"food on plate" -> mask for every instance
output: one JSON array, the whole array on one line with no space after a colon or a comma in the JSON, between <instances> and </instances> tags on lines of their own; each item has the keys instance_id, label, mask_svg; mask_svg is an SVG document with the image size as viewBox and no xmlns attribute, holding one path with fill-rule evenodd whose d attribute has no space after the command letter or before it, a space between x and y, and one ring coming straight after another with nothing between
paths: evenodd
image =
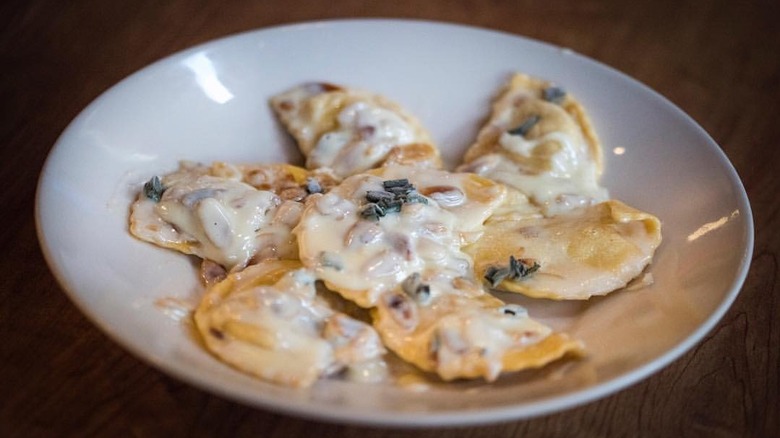
<instances>
[{"instance_id":1,"label":"food on plate","mask_svg":"<svg viewBox=\"0 0 780 438\"><path fill-rule=\"evenodd\" d=\"M329 167L341 178L373 168L386 159L395 148L417 144L428 145L429 161L440 168L439 151L434 147L430 136L417 119L405 111L397 104L380 95L325 83L306 83L272 97L271 104L278 117L296 141L301 151L306 157L306 167L310 169Z\"/></svg>"},{"instance_id":2,"label":"food on plate","mask_svg":"<svg viewBox=\"0 0 780 438\"><path fill-rule=\"evenodd\" d=\"M311 196L296 231L302 263L314 272L331 289L361 306L373 309L376 328L388 348L407 361L446 380L481 377L494 381L501 372L542 365L566 354L581 352L581 345L560 333L548 341L553 334L550 328L532 319L517 307L513 312L501 301L489 295L479 281L473 280L472 261L461 249L463 245L478 241L485 221L504 199L505 187L476 175L400 166L389 166L349 177L327 194Z\"/></svg>"},{"instance_id":3,"label":"food on plate","mask_svg":"<svg viewBox=\"0 0 780 438\"><path fill-rule=\"evenodd\" d=\"M201 258L201 274L206 291L193 317L206 348L219 359L244 372L283 385L305 387L329 376L352 376L363 382L384 379L388 350L406 362L445 381L480 378L493 382L503 373L539 367L567 356L584 355L584 344L534 318L522 307L490 294L495 289L555 300L581 300L618 290L645 271L661 241L661 223L656 217L612 199L598 181L602 168L601 148L583 108L570 94L548 82L517 73L495 100L491 115L456 172L443 170L439 152L422 124L396 104L379 95L324 83L306 83L272 97L271 106L306 158L306 169L285 163L201 165L183 161L177 171L147 180L131 208L130 232L139 239Z\"/></svg>"},{"instance_id":4,"label":"food on plate","mask_svg":"<svg viewBox=\"0 0 780 438\"><path fill-rule=\"evenodd\" d=\"M591 206L584 207L550 217L530 217L518 220L491 220L486 224L484 233L478 241L463 250L474 258L475 276L484 278L495 288L524 294L531 297L561 300L586 299L592 296L603 295L626 286L628 282L638 276L651 261L654 252L661 240L660 221L655 217L614 200L610 200ZM534 275L522 275L530 269Z\"/></svg>"},{"instance_id":5,"label":"food on plate","mask_svg":"<svg viewBox=\"0 0 780 438\"><path fill-rule=\"evenodd\" d=\"M207 348L219 358L241 370L276 383L297 387L309 386L321 377L349 371L350 368L384 370L381 356L385 350L377 334L370 325L334 310L316 293L314 276L294 260L266 260L229 276L208 290L194 314L195 323Z\"/></svg>"},{"instance_id":6,"label":"food on plate","mask_svg":"<svg viewBox=\"0 0 780 438\"><path fill-rule=\"evenodd\" d=\"M412 274L397 287L383 294L373 312L375 316L374 325L388 348L406 361L425 371L434 372L444 380L481 377L492 382L502 373L543 366L566 355L581 355L584 351L583 343L571 339L565 334L555 332L549 327L531 318L523 307L505 303L486 292L480 283L465 277L450 278L433 271L426 275Z\"/></svg>"},{"instance_id":7,"label":"food on plate","mask_svg":"<svg viewBox=\"0 0 780 438\"><path fill-rule=\"evenodd\" d=\"M432 271L452 277L467 275L471 268L470 258L459 249L478 237L483 223L504 197L504 187L476 175L400 166L390 166L351 176L325 194L311 196L299 224L294 231L298 240L300 259L331 289L363 307L373 307L383 292L393 288L413 273Z\"/></svg>"},{"instance_id":8,"label":"food on plate","mask_svg":"<svg viewBox=\"0 0 780 438\"><path fill-rule=\"evenodd\" d=\"M515 74L494 102L491 114L487 122L479 132L475 142L466 152L460 170L474 172L520 190L548 216L574 208L591 205L608 199L608 192L597 183L602 169L601 147L584 109L569 93L551 83L522 74Z\"/></svg>"},{"instance_id":9,"label":"food on plate","mask_svg":"<svg viewBox=\"0 0 780 438\"><path fill-rule=\"evenodd\" d=\"M296 259L298 250L291 230L297 223L304 206L300 203L311 192L321 192L334 184L336 180L325 172L312 173L298 167L286 164L235 165L219 162L206 166L184 161L177 171L161 177L155 176L148 181L131 208L130 232L139 239L211 261L227 269L240 269L253 260L269 258Z\"/></svg>"}]
</instances>

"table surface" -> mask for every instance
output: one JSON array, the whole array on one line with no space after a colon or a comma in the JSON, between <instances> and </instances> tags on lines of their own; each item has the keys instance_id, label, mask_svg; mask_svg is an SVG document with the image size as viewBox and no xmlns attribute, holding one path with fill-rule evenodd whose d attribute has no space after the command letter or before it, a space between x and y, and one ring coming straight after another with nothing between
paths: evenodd
<instances>
[{"instance_id":1,"label":"table surface","mask_svg":"<svg viewBox=\"0 0 780 438\"><path fill-rule=\"evenodd\" d=\"M81 0L68 2L34 0L4 2L0 8L0 42L2 114L0 174L1 264L0 315L0 436L258 436L433 437L443 431L433 429L399 430L332 424L300 419L247 407L190 387L146 365L112 342L83 316L69 300L48 269L38 245L33 215L36 181L47 154L64 128L89 102L122 78L154 61L189 46L242 31L291 22L340 17L383 17L418 18L481 26L538 39L569 48L610 65L654 88L692 116L721 146L740 174L752 203L756 228L756 245L751 269L740 296L718 325L695 348L653 376L614 395L568 411L524 421L451 429L445 433L468 437L533 436L780 436L780 393L778 252L780 248L780 146L780 55L780 2L650 1L450 1L344 2L298 1L119 1Z\"/></svg>"}]
</instances>

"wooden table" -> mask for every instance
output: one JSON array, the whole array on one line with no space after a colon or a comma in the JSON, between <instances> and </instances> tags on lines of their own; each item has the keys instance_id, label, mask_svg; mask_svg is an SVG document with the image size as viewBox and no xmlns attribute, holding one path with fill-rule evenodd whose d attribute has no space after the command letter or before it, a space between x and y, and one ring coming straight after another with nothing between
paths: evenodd
<instances>
[{"instance_id":1,"label":"wooden table","mask_svg":"<svg viewBox=\"0 0 780 438\"><path fill-rule=\"evenodd\" d=\"M578 1L400 1L396 2L244 1L223 2L142 0L109 2L94 0L5 2L0 7L0 33L2 125L0 264L0 436L245 436L282 437L327 436L366 437L410 436L433 437L443 433L468 437L531 436L780 436L780 347L780 275L778 271L780 244L780 121L780 3L773 1L733 2L695 1L668 2ZM696 119L720 144L739 172L752 202L756 226L756 246L751 271L737 301L715 329L691 351L654 376L612 396L572 410L527 421L447 430L398 430L329 424L280 415L237 404L187 386L144 364L115 344L81 315L59 287L45 263L37 242L33 213L36 180L47 153L68 123L92 100L123 77L168 54L214 38L261 27L299 21L347 16L360 17L412 17L482 26L523 35L570 48L619 69L654 88Z\"/></svg>"}]
</instances>

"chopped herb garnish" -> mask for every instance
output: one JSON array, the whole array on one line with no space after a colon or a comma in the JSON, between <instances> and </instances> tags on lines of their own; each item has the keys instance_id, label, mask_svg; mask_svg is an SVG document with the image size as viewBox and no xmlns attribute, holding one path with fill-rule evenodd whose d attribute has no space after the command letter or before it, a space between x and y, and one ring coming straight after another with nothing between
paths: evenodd
<instances>
[{"instance_id":1,"label":"chopped herb garnish","mask_svg":"<svg viewBox=\"0 0 780 438\"><path fill-rule=\"evenodd\" d=\"M538 115L533 115L529 117L518 126L508 131L507 132L511 135L515 135L524 136L540 121L541 117Z\"/></svg>"},{"instance_id":2,"label":"chopped herb garnish","mask_svg":"<svg viewBox=\"0 0 780 438\"><path fill-rule=\"evenodd\" d=\"M323 190L318 180L310 177L306 179L305 189L308 194L322 193L324 191Z\"/></svg>"},{"instance_id":3,"label":"chopped herb garnish","mask_svg":"<svg viewBox=\"0 0 780 438\"><path fill-rule=\"evenodd\" d=\"M397 187L411 187L411 185L408 179L404 178L403 179L389 180L383 182L383 188L386 190Z\"/></svg>"},{"instance_id":4,"label":"chopped herb garnish","mask_svg":"<svg viewBox=\"0 0 780 438\"><path fill-rule=\"evenodd\" d=\"M403 204L410 203L420 203L427 204L428 200L415 190L414 186L406 179L397 179L382 182L384 190L370 190L366 192L366 200L369 202L361 212L361 216L366 219L376 220L390 213L400 212Z\"/></svg>"},{"instance_id":5,"label":"chopped herb garnish","mask_svg":"<svg viewBox=\"0 0 780 438\"><path fill-rule=\"evenodd\" d=\"M543 97L546 101L557 104L561 104L565 98L566 94L565 90L559 87L552 86L547 88L543 90Z\"/></svg>"},{"instance_id":6,"label":"chopped herb garnish","mask_svg":"<svg viewBox=\"0 0 780 438\"><path fill-rule=\"evenodd\" d=\"M405 199L405 203L417 203L428 204L428 199L417 192L415 191L411 191L406 195Z\"/></svg>"},{"instance_id":7,"label":"chopped herb garnish","mask_svg":"<svg viewBox=\"0 0 780 438\"><path fill-rule=\"evenodd\" d=\"M540 269L540 264L531 259L518 259L510 255L509 265L501 267L495 266L488 267L485 273L484 277L490 284L493 288L497 286L506 279L513 280L520 280L528 277Z\"/></svg>"},{"instance_id":8,"label":"chopped herb garnish","mask_svg":"<svg viewBox=\"0 0 780 438\"><path fill-rule=\"evenodd\" d=\"M146 197L151 200L155 202L159 202L165 189L162 184L161 179L157 176L153 176L150 180L145 183L143 187L143 192Z\"/></svg>"},{"instance_id":9,"label":"chopped herb garnish","mask_svg":"<svg viewBox=\"0 0 780 438\"><path fill-rule=\"evenodd\" d=\"M371 220L379 220L379 218L384 217L386 214L385 210L379 205L375 203L369 203L361 212L361 217Z\"/></svg>"},{"instance_id":10,"label":"chopped herb garnish","mask_svg":"<svg viewBox=\"0 0 780 438\"><path fill-rule=\"evenodd\" d=\"M374 202L375 203L380 202L384 200L391 200L395 197L392 193L385 191L373 190L371 191L367 191L366 195L366 199L370 202Z\"/></svg>"},{"instance_id":11,"label":"chopped herb garnish","mask_svg":"<svg viewBox=\"0 0 780 438\"><path fill-rule=\"evenodd\" d=\"M330 268L340 272L343 268L343 263L338 255L334 254L330 252L322 251L319 256L319 265L324 268Z\"/></svg>"},{"instance_id":12,"label":"chopped herb garnish","mask_svg":"<svg viewBox=\"0 0 780 438\"><path fill-rule=\"evenodd\" d=\"M402 207L403 201L399 199L393 199L386 201L381 201L377 204L385 210L385 214L393 212L400 212Z\"/></svg>"},{"instance_id":13,"label":"chopped herb garnish","mask_svg":"<svg viewBox=\"0 0 780 438\"><path fill-rule=\"evenodd\" d=\"M430 297L430 285L426 284L421 281L421 275L418 273L413 273L404 280L401 285L404 292L408 295L414 298L419 302L424 303L428 301Z\"/></svg>"},{"instance_id":14,"label":"chopped herb garnish","mask_svg":"<svg viewBox=\"0 0 780 438\"><path fill-rule=\"evenodd\" d=\"M498 309L500 312L507 315L514 316L527 317L528 313L526 309L520 305L514 304L507 304Z\"/></svg>"},{"instance_id":15,"label":"chopped herb garnish","mask_svg":"<svg viewBox=\"0 0 780 438\"><path fill-rule=\"evenodd\" d=\"M484 278L489 282L492 287L498 286L502 281L508 277L510 272L509 268L501 268L494 266L490 266L486 271Z\"/></svg>"},{"instance_id":16,"label":"chopped herb garnish","mask_svg":"<svg viewBox=\"0 0 780 438\"><path fill-rule=\"evenodd\" d=\"M510 256L510 261L509 266L511 279L519 279L524 278L532 274L538 270L540 266L535 260L529 259L517 259L513 256Z\"/></svg>"}]
</instances>

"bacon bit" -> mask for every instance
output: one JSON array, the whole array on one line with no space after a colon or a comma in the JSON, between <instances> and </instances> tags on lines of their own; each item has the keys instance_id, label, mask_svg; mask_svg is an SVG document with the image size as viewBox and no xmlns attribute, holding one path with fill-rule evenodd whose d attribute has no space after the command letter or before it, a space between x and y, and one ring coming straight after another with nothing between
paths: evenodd
<instances>
[{"instance_id":1,"label":"bacon bit","mask_svg":"<svg viewBox=\"0 0 780 438\"><path fill-rule=\"evenodd\" d=\"M417 324L417 314L415 306L406 295L395 293L390 295L386 296L385 300L391 316L397 323L406 329L413 329Z\"/></svg>"},{"instance_id":2,"label":"bacon bit","mask_svg":"<svg viewBox=\"0 0 780 438\"><path fill-rule=\"evenodd\" d=\"M301 201L307 196L307 192L304 188L298 187L290 187L292 188L287 188L283 190L279 194L280 198L284 200Z\"/></svg>"},{"instance_id":3,"label":"bacon bit","mask_svg":"<svg viewBox=\"0 0 780 438\"><path fill-rule=\"evenodd\" d=\"M279 108L284 111L291 111L295 107L293 103L292 102L288 100L284 100L279 103Z\"/></svg>"},{"instance_id":4,"label":"bacon bit","mask_svg":"<svg viewBox=\"0 0 780 438\"><path fill-rule=\"evenodd\" d=\"M225 279L227 275L227 271L224 267L213 261L204 258L201 264L201 278L205 286L209 287Z\"/></svg>"},{"instance_id":5,"label":"bacon bit","mask_svg":"<svg viewBox=\"0 0 780 438\"><path fill-rule=\"evenodd\" d=\"M318 83L308 83L303 86L305 90L309 93L314 94L320 94L325 92L338 91L342 89L342 88L336 85L331 84L329 83L322 82Z\"/></svg>"},{"instance_id":6,"label":"bacon bit","mask_svg":"<svg viewBox=\"0 0 780 438\"><path fill-rule=\"evenodd\" d=\"M209 327L209 333L214 337L220 340L224 340L225 336L223 332L215 328L211 327L210 329Z\"/></svg>"},{"instance_id":7,"label":"bacon bit","mask_svg":"<svg viewBox=\"0 0 780 438\"><path fill-rule=\"evenodd\" d=\"M411 242L408 236L400 233L388 233L386 236L387 241L389 242L394 252L399 254L404 257L405 260L412 260L413 253L411 246Z\"/></svg>"},{"instance_id":8,"label":"bacon bit","mask_svg":"<svg viewBox=\"0 0 780 438\"><path fill-rule=\"evenodd\" d=\"M366 125L368 126L363 126L358 129L358 133L361 139L366 140L372 138L375 133L376 129L374 126Z\"/></svg>"}]
</instances>

